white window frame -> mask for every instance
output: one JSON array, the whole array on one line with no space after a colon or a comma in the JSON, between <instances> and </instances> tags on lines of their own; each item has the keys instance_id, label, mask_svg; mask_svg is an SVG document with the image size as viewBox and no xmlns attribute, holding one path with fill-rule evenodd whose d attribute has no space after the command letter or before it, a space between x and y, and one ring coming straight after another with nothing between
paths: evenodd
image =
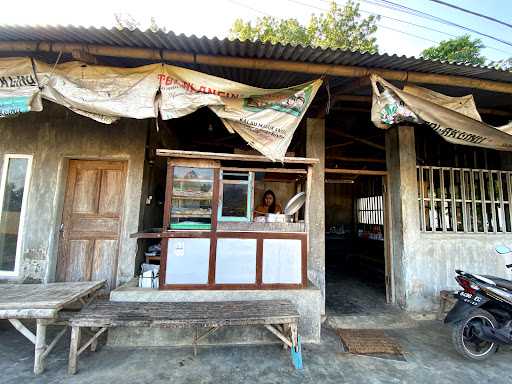
<instances>
[{"instance_id":1,"label":"white window frame","mask_svg":"<svg viewBox=\"0 0 512 384\"><path fill-rule=\"evenodd\" d=\"M22 250L25 216L26 212L27 200L29 192L29 188L31 177L33 155L17 154L4 154L3 159L2 170L0 184L0 213L3 208L4 202L4 198L8 167L10 159L27 159L27 168L24 186L24 191L21 208L16 249L15 262L14 271L8 271L0 270L0 277L15 277L19 276L20 268L20 262Z\"/></svg>"}]
</instances>

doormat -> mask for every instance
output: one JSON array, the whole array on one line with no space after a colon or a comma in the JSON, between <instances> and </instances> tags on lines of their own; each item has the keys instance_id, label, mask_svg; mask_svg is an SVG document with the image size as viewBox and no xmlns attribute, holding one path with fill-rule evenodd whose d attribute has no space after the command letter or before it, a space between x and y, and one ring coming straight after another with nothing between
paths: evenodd
<instances>
[{"instance_id":1,"label":"doormat","mask_svg":"<svg viewBox=\"0 0 512 384\"><path fill-rule=\"evenodd\" d=\"M385 334L384 330L376 329L337 329L336 333L339 336L346 353L347 352L355 354L372 355L378 355L375 357L384 357L382 355L397 355L403 357L403 353L399 344L394 340Z\"/></svg>"}]
</instances>

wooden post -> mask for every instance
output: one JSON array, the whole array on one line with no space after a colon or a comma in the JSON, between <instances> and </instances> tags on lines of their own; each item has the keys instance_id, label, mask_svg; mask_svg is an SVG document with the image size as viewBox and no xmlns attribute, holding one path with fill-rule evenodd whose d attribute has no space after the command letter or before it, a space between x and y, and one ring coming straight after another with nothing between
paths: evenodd
<instances>
[{"instance_id":1,"label":"wooden post","mask_svg":"<svg viewBox=\"0 0 512 384\"><path fill-rule=\"evenodd\" d=\"M70 345L69 357L68 368L68 374L72 375L76 373L77 369L78 350L80 342L80 332L81 330L79 326L72 326L71 340Z\"/></svg>"},{"instance_id":2,"label":"wooden post","mask_svg":"<svg viewBox=\"0 0 512 384\"><path fill-rule=\"evenodd\" d=\"M91 351L94 352L96 351L98 342L98 337L94 337L90 347ZM97 327L94 327L90 329L95 333L99 330L98 329Z\"/></svg>"},{"instance_id":3,"label":"wooden post","mask_svg":"<svg viewBox=\"0 0 512 384\"><path fill-rule=\"evenodd\" d=\"M35 376L36 375L42 374L45 368L45 364L44 353L46 345L45 346L46 340L46 330L47 326L44 320L38 319L36 325L35 351L34 372Z\"/></svg>"},{"instance_id":4,"label":"wooden post","mask_svg":"<svg viewBox=\"0 0 512 384\"><path fill-rule=\"evenodd\" d=\"M322 296L322 315L325 314L325 198L324 179L325 157L325 120L308 118L306 124L306 156L313 158L317 158L319 162L308 167L308 184L309 190L305 191L308 194L307 215L306 221L308 234L308 278L321 290Z\"/></svg>"}]
</instances>

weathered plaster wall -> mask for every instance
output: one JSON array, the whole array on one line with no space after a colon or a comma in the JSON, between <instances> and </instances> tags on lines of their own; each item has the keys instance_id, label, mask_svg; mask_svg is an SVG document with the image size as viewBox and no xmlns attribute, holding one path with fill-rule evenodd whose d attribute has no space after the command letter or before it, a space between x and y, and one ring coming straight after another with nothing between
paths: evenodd
<instances>
[{"instance_id":1,"label":"weathered plaster wall","mask_svg":"<svg viewBox=\"0 0 512 384\"><path fill-rule=\"evenodd\" d=\"M447 289L457 289L458 285L454 279L456 269L461 269L477 273L512 278L512 272L507 271L505 264L512 262L512 255L498 255L494 250L497 245L512 245L512 234L461 234L421 233L419 226L419 213L417 195L416 157L414 141L414 130L410 127L395 128L388 129L386 134L387 158L387 166L389 174L389 190L391 201L391 221L392 255L396 298L398 304L410 311L428 311L437 309L439 302L439 291Z\"/></svg>"},{"instance_id":2,"label":"weathered plaster wall","mask_svg":"<svg viewBox=\"0 0 512 384\"><path fill-rule=\"evenodd\" d=\"M105 125L83 117L54 104L46 104L43 112L25 114L13 119L0 119L0 163L4 154L26 154L33 155L32 171L28 195L25 223L22 234L23 240L20 274L15 280L20 281L52 281L54 277L58 244L58 238L67 170L68 159L95 159L128 160L127 182L125 193L124 219L121 230L118 281L125 281L133 277L136 246L136 241L129 238L129 234L137 231L140 205L142 176L145 150L145 143L148 121L123 120L111 126Z\"/></svg>"},{"instance_id":3,"label":"weathered plaster wall","mask_svg":"<svg viewBox=\"0 0 512 384\"><path fill-rule=\"evenodd\" d=\"M512 245L512 236L508 234L432 234L420 233L411 249L412 257L407 260L405 265L406 275L406 310L415 311L435 310L439 304L439 291L447 289L455 289L460 288L454 279L455 275L455 269L460 269L470 272L497 276L512 279L512 273L504 266L512 262L512 255L500 255L495 252L496 245Z\"/></svg>"}]
</instances>

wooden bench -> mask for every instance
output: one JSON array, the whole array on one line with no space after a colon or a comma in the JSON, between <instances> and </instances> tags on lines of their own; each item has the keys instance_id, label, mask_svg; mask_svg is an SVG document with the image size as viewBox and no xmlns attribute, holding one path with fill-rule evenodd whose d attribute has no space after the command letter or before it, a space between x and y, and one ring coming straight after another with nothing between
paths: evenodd
<instances>
[{"instance_id":1,"label":"wooden bench","mask_svg":"<svg viewBox=\"0 0 512 384\"><path fill-rule=\"evenodd\" d=\"M92 351L96 350L98 337L110 327L184 328L195 327L195 334L192 341L195 356L197 352L197 343L202 339L212 334L222 327L229 326L262 325L273 334L280 339L284 346L292 349L292 360L296 368L302 368L300 341L297 330L299 315L293 304L289 301L265 300L261 301L198 302L96 302L76 314L69 320L69 324L72 328L68 370L68 374L76 374L78 356L90 346ZM81 328L91 328L94 333L91 339L80 345ZM200 334L199 329L206 329Z\"/></svg>"}]
</instances>

